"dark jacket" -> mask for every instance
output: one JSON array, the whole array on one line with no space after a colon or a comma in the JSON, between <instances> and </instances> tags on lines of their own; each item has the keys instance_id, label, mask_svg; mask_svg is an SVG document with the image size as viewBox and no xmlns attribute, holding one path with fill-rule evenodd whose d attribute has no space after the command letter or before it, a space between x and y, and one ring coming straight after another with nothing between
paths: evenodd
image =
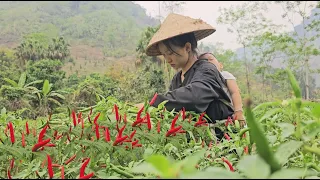
<instances>
[{"instance_id":1,"label":"dark jacket","mask_svg":"<svg viewBox=\"0 0 320 180\"><path fill-rule=\"evenodd\" d=\"M181 71L176 74L173 78L168 92L166 94L162 95L159 94L153 106L157 107L161 102L168 100L168 101L165 105L166 109L170 111L174 109L177 111L181 110L184 106L187 111L193 111L197 113L205 112L209 116L213 123L218 120L226 119L234 113L231 101L227 94L223 89L223 87L226 87L226 81L213 64L209 62L205 59L201 59L196 61L190 69L185 73L183 82L181 82Z\"/></svg>"}]
</instances>

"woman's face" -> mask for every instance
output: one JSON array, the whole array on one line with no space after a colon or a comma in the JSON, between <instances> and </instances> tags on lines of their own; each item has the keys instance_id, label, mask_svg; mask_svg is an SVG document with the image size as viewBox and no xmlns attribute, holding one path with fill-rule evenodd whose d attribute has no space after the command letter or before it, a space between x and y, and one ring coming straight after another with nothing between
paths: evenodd
<instances>
[{"instance_id":1,"label":"woman's face","mask_svg":"<svg viewBox=\"0 0 320 180\"><path fill-rule=\"evenodd\" d=\"M219 71L221 71L222 67L222 64L219 62L218 61L212 54L206 54L202 56L200 57L204 59L208 59L208 61L212 63L216 66Z\"/></svg>"},{"instance_id":2,"label":"woman's face","mask_svg":"<svg viewBox=\"0 0 320 180\"><path fill-rule=\"evenodd\" d=\"M170 64L174 69L184 68L188 61L189 55L188 51L189 52L191 51L191 47L190 43L185 43L187 44L183 47L173 46L175 45L170 44L171 48L176 52L174 52L167 48L163 42L160 42L158 46L159 50L166 60L166 62Z\"/></svg>"}]
</instances>

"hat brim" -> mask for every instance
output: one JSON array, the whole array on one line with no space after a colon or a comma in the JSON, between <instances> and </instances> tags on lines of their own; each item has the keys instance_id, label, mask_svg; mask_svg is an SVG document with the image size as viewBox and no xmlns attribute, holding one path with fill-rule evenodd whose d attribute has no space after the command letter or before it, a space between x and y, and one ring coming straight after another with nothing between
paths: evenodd
<instances>
[{"instance_id":1,"label":"hat brim","mask_svg":"<svg viewBox=\"0 0 320 180\"><path fill-rule=\"evenodd\" d=\"M157 45L161 42L167 39L169 39L176 36L172 36L165 39L160 40L156 42L155 42L148 47L147 46L146 53L149 56L157 56L162 55ZM198 41L212 34L217 30L214 29L205 29L203 30L193 31L194 34L197 41ZM182 34L186 34L191 32L186 32ZM180 34L178 35L183 35L181 34Z\"/></svg>"}]
</instances>

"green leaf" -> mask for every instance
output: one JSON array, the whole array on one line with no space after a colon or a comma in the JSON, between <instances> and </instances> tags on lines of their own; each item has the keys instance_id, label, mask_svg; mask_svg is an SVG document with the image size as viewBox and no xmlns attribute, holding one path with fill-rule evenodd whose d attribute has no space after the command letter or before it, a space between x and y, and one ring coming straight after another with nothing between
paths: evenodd
<instances>
[{"instance_id":1,"label":"green leaf","mask_svg":"<svg viewBox=\"0 0 320 180\"><path fill-rule=\"evenodd\" d=\"M269 118L275 114L276 114L282 111L282 109L280 108L275 108L277 109L273 109L267 112L259 121L261 122L266 119Z\"/></svg>"},{"instance_id":2,"label":"green leaf","mask_svg":"<svg viewBox=\"0 0 320 180\"><path fill-rule=\"evenodd\" d=\"M257 179L255 178L263 179L267 178L270 174L270 167L260 156L254 155L250 155L252 156L244 156L244 158L240 160L237 166L240 171L244 173L245 176L251 179Z\"/></svg>"},{"instance_id":3,"label":"green leaf","mask_svg":"<svg viewBox=\"0 0 320 180\"><path fill-rule=\"evenodd\" d=\"M239 173L235 172L232 172L227 170L220 167L209 167L203 172L198 172L193 175L182 175L181 178L184 179L242 179L244 178L240 176Z\"/></svg>"},{"instance_id":4,"label":"green leaf","mask_svg":"<svg viewBox=\"0 0 320 180\"><path fill-rule=\"evenodd\" d=\"M48 96L46 95L50 92L50 88L49 81L48 80L45 80L43 84L43 87L42 92L44 96Z\"/></svg>"},{"instance_id":5,"label":"green leaf","mask_svg":"<svg viewBox=\"0 0 320 180\"><path fill-rule=\"evenodd\" d=\"M275 154L275 156L278 161L281 165L283 165L287 162L291 155L295 153L303 144L303 142L299 141L295 141L291 140L293 141L285 142L285 143L280 145L277 150Z\"/></svg>"},{"instance_id":6,"label":"green leaf","mask_svg":"<svg viewBox=\"0 0 320 180\"><path fill-rule=\"evenodd\" d=\"M255 120L253 112L251 110L250 106L250 102L248 101L246 105L245 112L246 117L248 126L251 129L249 130L250 136L250 140L252 139L256 144L258 154L269 164L271 168L271 172L274 172L280 169L281 167L274 157L269 146L269 144L265 135L265 133L262 129L261 125Z\"/></svg>"},{"instance_id":7,"label":"green leaf","mask_svg":"<svg viewBox=\"0 0 320 180\"><path fill-rule=\"evenodd\" d=\"M287 123L279 123L277 124L281 129L282 130L281 139L282 141L286 138L293 134L295 132L295 128L294 125Z\"/></svg>"},{"instance_id":8,"label":"green leaf","mask_svg":"<svg viewBox=\"0 0 320 180\"><path fill-rule=\"evenodd\" d=\"M155 167L148 163L144 162L136 166L131 169L132 172L141 173L149 173L156 174L158 175L162 173L158 171Z\"/></svg>"},{"instance_id":9,"label":"green leaf","mask_svg":"<svg viewBox=\"0 0 320 180\"><path fill-rule=\"evenodd\" d=\"M278 171L277 171L270 176L269 179L294 179L301 178L307 175L309 176L314 174L315 176L316 174L317 173L310 171L306 171L305 169L297 168L292 168L288 169L282 169Z\"/></svg>"},{"instance_id":10,"label":"green leaf","mask_svg":"<svg viewBox=\"0 0 320 180\"><path fill-rule=\"evenodd\" d=\"M320 117L320 104L316 104L318 105L314 105L316 106L313 108L311 112L312 112L313 116L314 116L319 119Z\"/></svg>"},{"instance_id":11,"label":"green leaf","mask_svg":"<svg viewBox=\"0 0 320 180\"><path fill-rule=\"evenodd\" d=\"M318 134L320 133L320 122L318 121L314 121L316 122L313 122L309 124L304 127L304 131L305 131L307 135L305 136L302 137L308 141L313 138Z\"/></svg>"},{"instance_id":12,"label":"green leaf","mask_svg":"<svg viewBox=\"0 0 320 180\"><path fill-rule=\"evenodd\" d=\"M254 112L258 110L258 109L265 108L269 106L276 106L281 105L281 102L275 101L277 102L269 102L263 103L258 105L254 108L253 109Z\"/></svg>"},{"instance_id":13,"label":"green leaf","mask_svg":"<svg viewBox=\"0 0 320 180\"><path fill-rule=\"evenodd\" d=\"M186 158L182 164L183 166L182 171L186 174L190 174L195 172L196 170L195 166L202 157L204 156L205 151L204 149L200 151L195 153L191 156Z\"/></svg>"},{"instance_id":14,"label":"green leaf","mask_svg":"<svg viewBox=\"0 0 320 180\"><path fill-rule=\"evenodd\" d=\"M34 84L42 83L44 81L42 80L37 80L32 82L31 82L25 85L25 87L28 87Z\"/></svg>"},{"instance_id":15,"label":"green leaf","mask_svg":"<svg viewBox=\"0 0 320 180\"><path fill-rule=\"evenodd\" d=\"M153 155L149 157L146 159L146 163L147 162L151 164L159 171L164 174L167 173L170 166L170 162L169 161L165 156L161 155Z\"/></svg>"},{"instance_id":16,"label":"green leaf","mask_svg":"<svg viewBox=\"0 0 320 180\"><path fill-rule=\"evenodd\" d=\"M270 143L270 144L274 144L277 140L277 136L273 135L269 136L267 136L267 138Z\"/></svg>"},{"instance_id":17,"label":"green leaf","mask_svg":"<svg viewBox=\"0 0 320 180\"><path fill-rule=\"evenodd\" d=\"M3 80L4 80L10 84L14 87L18 87L18 84L14 81L10 79L6 78L3 78Z\"/></svg>"},{"instance_id":18,"label":"green leaf","mask_svg":"<svg viewBox=\"0 0 320 180\"><path fill-rule=\"evenodd\" d=\"M18 85L20 88L23 88L25 84L26 80L26 73L22 73L19 80Z\"/></svg>"},{"instance_id":19,"label":"green leaf","mask_svg":"<svg viewBox=\"0 0 320 180\"><path fill-rule=\"evenodd\" d=\"M61 103L58 101L52 98L48 98L48 101L50 101L55 104L59 106L61 106Z\"/></svg>"},{"instance_id":20,"label":"green leaf","mask_svg":"<svg viewBox=\"0 0 320 180\"><path fill-rule=\"evenodd\" d=\"M61 94L54 92L50 94L51 97L56 96L62 99L65 99L65 97Z\"/></svg>"},{"instance_id":21,"label":"green leaf","mask_svg":"<svg viewBox=\"0 0 320 180\"><path fill-rule=\"evenodd\" d=\"M4 106L1 111L1 116L4 116L6 113L6 108Z\"/></svg>"}]
</instances>

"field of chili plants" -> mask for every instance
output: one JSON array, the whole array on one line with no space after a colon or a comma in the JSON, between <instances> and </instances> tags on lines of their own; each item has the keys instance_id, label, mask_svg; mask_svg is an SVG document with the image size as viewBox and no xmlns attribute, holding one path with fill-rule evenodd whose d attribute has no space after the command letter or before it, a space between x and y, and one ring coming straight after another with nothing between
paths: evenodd
<instances>
[{"instance_id":1,"label":"field of chili plants","mask_svg":"<svg viewBox=\"0 0 320 180\"><path fill-rule=\"evenodd\" d=\"M125 178L247 178L313 178L318 179L320 175L320 104L302 100L300 91L292 74L288 72L289 77L295 96L291 99L264 103L252 108L250 100L245 101L245 113L248 127L241 128L238 121L229 119L215 124L215 127L209 126L205 119L205 113L198 114L182 110L178 112L165 110L163 102L156 108L149 105L153 102L145 102L143 109L138 109L131 104L118 102L114 97L102 98L98 104L76 112L72 110L65 114L52 114L45 118L40 118L35 121L26 120L16 117L14 113L2 109L0 119L1 124L0 135L0 178L30 178L76 179ZM212 128L219 128L225 132L222 139L217 139L212 133Z\"/></svg>"}]
</instances>

